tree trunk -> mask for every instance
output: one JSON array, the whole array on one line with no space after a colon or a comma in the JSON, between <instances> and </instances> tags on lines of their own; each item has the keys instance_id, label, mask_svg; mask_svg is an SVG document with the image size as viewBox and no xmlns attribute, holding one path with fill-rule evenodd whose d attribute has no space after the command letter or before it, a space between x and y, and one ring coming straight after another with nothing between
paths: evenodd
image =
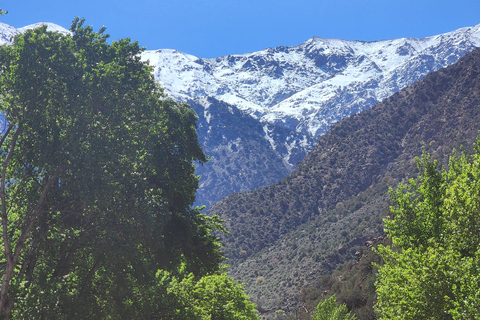
<instances>
[{"instance_id":1,"label":"tree trunk","mask_svg":"<svg viewBox=\"0 0 480 320\"><path fill-rule=\"evenodd\" d=\"M16 297L8 297L9 290L9 286L13 276L15 267L17 263L25 243L36 220L42 212L41 210L50 186L58 175L61 169L59 166L53 176L49 177L36 204L35 208L31 216L27 219L27 223L17 241L14 251L12 255L8 233L8 226L7 203L5 186L6 188L6 173L8 165L11 159L20 133L21 127L19 126L15 132L10 145L10 149L8 154L4 161L0 184L1 209L2 209L1 215L2 219L3 242L6 261L6 267L2 282L2 286L0 292L0 319L9 319L9 312L7 312L7 308L10 312ZM8 306L7 304L7 300L9 300Z\"/></svg>"},{"instance_id":2,"label":"tree trunk","mask_svg":"<svg viewBox=\"0 0 480 320\"><path fill-rule=\"evenodd\" d=\"M19 126L15 132L10 145L10 149L8 154L4 161L2 171L0 186L1 208L3 242L4 249L6 261L6 267L2 283L2 286L0 291L0 318L4 318L2 316L4 309L7 297L9 284L13 273L14 267L13 258L11 254L11 250L9 241L8 236L8 221L5 186L6 182L6 173L8 165L13 155L14 150L21 130L21 126ZM2 139L3 144L4 139Z\"/></svg>"}]
</instances>

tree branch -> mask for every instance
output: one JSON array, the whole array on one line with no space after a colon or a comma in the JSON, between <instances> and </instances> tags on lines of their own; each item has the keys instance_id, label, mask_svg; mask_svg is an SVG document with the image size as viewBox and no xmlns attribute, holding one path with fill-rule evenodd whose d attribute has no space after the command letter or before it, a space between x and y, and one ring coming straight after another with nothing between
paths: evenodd
<instances>
[{"instance_id":1,"label":"tree branch","mask_svg":"<svg viewBox=\"0 0 480 320\"><path fill-rule=\"evenodd\" d=\"M0 141L0 148L2 147L5 140L8 135L13 127L13 125L9 125L5 133L2 137Z\"/></svg>"},{"instance_id":2,"label":"tree branch","mask_svg":"<svg viewBox=\"0 0 480 320\"><path fill-rule=\"evenodd\" d=\"M96 261L90 270L82 286L80 293L80 295L84 295L85 294L88 287L88 285L91 281L96 272L100 266L100 265L104 258L104 255L101 255Z\"/></svg>"}]
</instances>

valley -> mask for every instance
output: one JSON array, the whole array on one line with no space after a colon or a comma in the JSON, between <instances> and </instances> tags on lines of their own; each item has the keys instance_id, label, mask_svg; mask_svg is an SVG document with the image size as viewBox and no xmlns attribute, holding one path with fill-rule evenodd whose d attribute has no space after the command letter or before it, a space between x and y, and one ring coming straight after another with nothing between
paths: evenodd
<instances>
[{"instance_id":1,"label":"valley","mask_svg":"<svg viewBox=\"0 0 480 320\"><path fill-rule=\"evenodd\" d=\"M247 283L247 292L269 313L281 307L293 311L302 287L315 285L323 275L334 269L338 264L355 258L355 252L361 248L365 242L383 234L382 218L388 215L390 201L387 189L418 175L416 160L425 150L442 165L447 165L448 158L454 150L470 152L479 132L480 114L480 50L475 50L455 64L433 73L368 110L338 122L321 138L316 146L290 175L275 184L249 192L232 194L213 206L208 213L219 214L226 222L226 227L232 233L224 238L225 247L231 268L229 274Z\"/></svg>"}]
</instances>

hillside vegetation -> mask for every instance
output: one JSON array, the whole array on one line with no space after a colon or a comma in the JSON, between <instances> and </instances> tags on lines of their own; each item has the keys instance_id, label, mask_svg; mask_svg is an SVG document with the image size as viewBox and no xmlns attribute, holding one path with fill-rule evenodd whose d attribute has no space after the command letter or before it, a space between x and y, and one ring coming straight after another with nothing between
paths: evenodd
<instances>
[{"instance_id":1,"label":"hillside vegetation","mask_svg":"<svg viewBox=\"0 0 480 320\"><path fill-rule=\"evenodd\" d=\"M389 198L387 188L418 174L414 157L421 156L423 148L444 165L453 149L464 148L469 151L478 133L480 118L480 51L476 50L454 65L429 75L424 79L377 105L372 109L350 117L334 125L330 131L322 137L314 150L300 163L293 173L276 184L250 192L233 194L211 207L210 214L218 214L224 219L230 234L223 239L231 268L231 275L247 283L247 292L251 294L265 313L279 308L292 310L298 306L298 298L301 288L317 282L323 275L340 263L354 257L356 246L383 233L382 219L388 212Z\"/></svg>"}]
</instances>

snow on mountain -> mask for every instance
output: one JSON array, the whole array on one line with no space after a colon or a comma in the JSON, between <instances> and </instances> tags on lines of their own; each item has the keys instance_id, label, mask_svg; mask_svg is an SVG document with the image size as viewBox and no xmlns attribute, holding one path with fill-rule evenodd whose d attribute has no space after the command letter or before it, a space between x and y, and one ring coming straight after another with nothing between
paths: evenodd
<instances>
[{"instance_id":1,"label":"snow on mountain","mask_svg":"<svg viewBox=\"0 0 480 320\"><path fill-rule=\"evenodd\" d=\"M70 31L56 24L47 22L43 22L37 23L20 28L16 28L12 26L0 22L0 45L7 44L12 44L13 39L16 35L24 32L27 30L33 29L41 26L46 25L48 31L55 31L66 34L70 34Z\"/></svg>"},{"instance_id":2,"label":"snow on mountain","mask_svg":"<svg viewBox=\"0 0 480 320\"><path fill-rule=\"evenodd\" d=\"M449 33L420 39L408 38L370 42L312 38L297 46L271 48L248 54L232 55L211 59L199 58L173 50L146 51L142 58L155 66L154 76L172 98L183 101L196 100L208 96L230 104L245 112L261 122L268 141L287 163L294 165L293 159L298 160L293 150L304 152L311 150L320 135L324 134L331 125L343 118L371 107L378 102L419 80L429 73L456 62L459 58L480 45L480 25L474 27L464 28ZM280 131L289 130L298 138L288 140Z\"/></svg>"},{"instance_id":3,"label":"snow on mountain","mask_svg":"<svg viewBox=\"0 0 480 320\"><path fill-rule=\"evenodd\" d=\"M15 28L9 25L0 22L0 45L7 44L11 44L11 42L14 36L20 32Z\"/></svg>"},{"instance_id":4,"label":"snow on mountain","mask_svg":"<svg viewBox=\"0 0 480 320\"><path fill-rule=\"evenodd\" d=\"M53 23L45 22L41 22L33 24L32 24L18 29L19 32L22 33L28 30L34 29L39 27L45 25L47 26L47 30L50 31L55 32L59 32L65 34L71 34L71 32L63 27Z\"/></svg>"}]
</instances>

